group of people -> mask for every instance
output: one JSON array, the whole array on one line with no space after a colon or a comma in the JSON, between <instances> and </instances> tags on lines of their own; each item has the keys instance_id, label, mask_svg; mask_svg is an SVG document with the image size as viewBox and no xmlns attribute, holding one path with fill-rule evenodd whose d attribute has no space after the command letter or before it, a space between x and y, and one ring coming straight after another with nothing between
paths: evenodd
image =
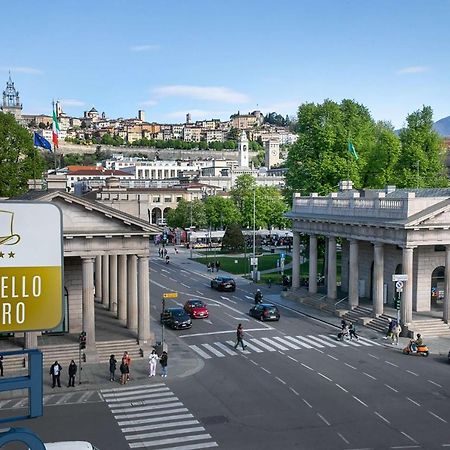
<instances>
[{"instance_id":1,"label":"group of people","mask_svg":"<svg viewBox=\"0 0 450 450\"><path fill-rule=\"evenodd\" d=\"M61 387L61 381L60 379L62 370L62 366L56 360L50 368L50 374L52 378L52 388L55 388L56 386ZM67 387L75 387L75 379L77 372L78 367L74 360L72 359L69 365L68 370L68 374L69 378Z\"/></svg>"},{"instance_id":2,"label":"group of people","mask_svg":"<svg viewBox=\"0 0 450 450\"><path fill-rule=\"evenodd\" d=\"M342 319L341 324L341 332L344 338L351 340L355 339L358 340L359 338L356 332L356 328L353 322L348 322L344 319Z\"/></svg>"},{"instance_id":3,"label":"group of people","mask_svg":"<svg viewBox=\"0 0 450 450\"><path fill-rule=\"evenodd\" d=\"M163 247L165 248L159 248L158 251L158 255L163 258L165 259L166 264L169 264L170 258L169 254L168 256L167 248ZM178 251L179 250L175 249L176 253L178 253Z\"/></svg>"},{"instance_id":4,"label":"group of people","mask_svg":"<svg viewBox=\"0 0 450 450\"><path fill-rule=\"evenodd\" d=\"M214 272L216 269L216 272L219 272L220 266L220 261L218 260L210 262L207 263L207 271L210 272Z\"/></svg>"},{"instance_id":5,"label":"group of people","mask_svg":"<svg viewBox=\"0 0 450 450\"><path fill-rule=\"evenodd\" d=\"M120 375L119 380L120 384L126 384L130 379L131 357L127 351L125 351L122 357L120 366L119 367ZM114 354L110 355L109 363L110 381L113 382L115 381L115 372L117 369L117 361Z\"/></svg>"},{"instance_id":6,"label":"group of people","mask_svg":"<svg viewBox=\"0 0 450 450\"><path fill-rule=\"evenodd\" d=\"M149 356L149 375L147 376L151 377L156 376L156 369L157 363L159 360L161 367L161 377L167 377L168 353L165 351L162 352L160 357L157 355L156 350L153 350L151 354Z\"/></svg>"},{"instance_id":7,"label":"group of people","mask_svg":"<svg viewBox=\"0 0 450 450\"><path fill-rule=\"evenodd\" d=\"M402 331L402 329L400 325L397 321L396 319L389 319L388 330L384 339L391 339L393 345L398 345L399 341L399 337Z\"/></svg>"}]
</instances>

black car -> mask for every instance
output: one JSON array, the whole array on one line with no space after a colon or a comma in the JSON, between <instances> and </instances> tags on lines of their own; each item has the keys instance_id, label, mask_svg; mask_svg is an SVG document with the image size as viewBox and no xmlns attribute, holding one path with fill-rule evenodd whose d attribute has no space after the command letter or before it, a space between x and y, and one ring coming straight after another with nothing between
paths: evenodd
<instances>
[{"instance_id":1,"label":"black car","mask_svg":"<svg viewBox=\"0 0 450 450\"><path fill-rule=\"evenodd\" d=\"M230 277L223 276L219 276L211 280L211 288L215 289L219 291L229 291L234 292L236 289L236 284L234 279Z\"/></svg>"},{"instance_id":2,"label":"black car","mask_svg":"<svg viewBox=\"0 0 450 450\"><path fill-rule=\"evenodd\" d=\"M258 319L262 321L271 320L278 321L280 318L280 314L278 309L275 305L268 303L262 303L252 307L249 312L249 315Z\"/></svg>"},{"instance_id":3,"label":"black car","mask_svg":"<svg viewBox=\"0 0 450 450\"><path fill-rule=\"evenodd\" d=\"M192 325L192 321L190 316L186 312L183 308L178 307L176 308L169 308L165 309L161 316L161 323L174 329L189 329Z\"/></svg>"}]
</instances>

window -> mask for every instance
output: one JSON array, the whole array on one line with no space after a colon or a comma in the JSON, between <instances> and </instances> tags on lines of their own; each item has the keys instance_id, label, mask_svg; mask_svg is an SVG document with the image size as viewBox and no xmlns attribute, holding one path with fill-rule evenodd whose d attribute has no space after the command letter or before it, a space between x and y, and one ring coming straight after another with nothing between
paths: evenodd
<instances>
[{"instance_id":1,"label":"window","mask_svg":"<svg viewBox=\"0 0 450 450\"><path fill-rule=\"evenodd\" d=\"M164 197L164 202L166 203L170 203L172 202L172 198L170 197Z\"/></svg>"},{"instance_id":2,"label":"window","mask_svg":"<svg viewBox=\"0 0 450 450\"><path fill-rule=\"evenodd\" d=\"M160 203L160 198L159 196L157 197L153 197L152 199L153 203Z\"/></svg>"},{"instance_id":3,"label":"window","mask_svg":"<svg viewBox=\"0 0 450 450\"><path fill-rule=\"evenodd\" d=\"M176 201L177 203L182 199L181 195L180 197L176 197Z\"/></svg>"},{"instance_id":4,"label":"window","mask_svg":"<svg viewBox=\"0 0 450 450\"><path fill-rule=\"evenodd\" d=\"M434 248L435 251L438 252L444 252L446 250L445 245L435 245Z\"/></svg>"}]
</instances>

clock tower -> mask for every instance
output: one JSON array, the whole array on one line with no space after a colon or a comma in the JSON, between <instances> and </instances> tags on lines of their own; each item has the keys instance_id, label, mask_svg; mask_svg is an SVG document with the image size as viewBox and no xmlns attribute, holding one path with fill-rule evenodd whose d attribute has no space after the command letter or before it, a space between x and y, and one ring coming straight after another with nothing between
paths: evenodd
<instances>
[{"instance_id":1,"label":"clock tower","mask_svg":"<svg viewBox=\"0 0 450 450\"><path fill-rule=\"evenodd\" d=\"M249 143L246 132L242 130L242 133L238 141L239 164L240 167L249 167Z\"/></svg>"},{"instance_id":2,"label":"clock tower","mask_svg":"<svg viewBox=\"0 0 450 450\"><path fill-rule=\"evenodd\" d=\"M264 142L265 152L265 165L267 169L271 169L274 165L278 165L280 162L280 153L279 142L276 140L268 140Z\"/></svg>"}]
</instances>

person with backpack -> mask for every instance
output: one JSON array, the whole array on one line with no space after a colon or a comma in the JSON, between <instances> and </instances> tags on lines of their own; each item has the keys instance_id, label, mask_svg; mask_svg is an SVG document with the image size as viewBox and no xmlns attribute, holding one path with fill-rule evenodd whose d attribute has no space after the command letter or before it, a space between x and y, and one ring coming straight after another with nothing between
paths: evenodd
<instances>
[{"instance_id":1,"label":"person with backpack","mask_svg":"<svg viewBox=\"0 0 450 450\"><path fill-rule=\"evenodd\" d=\"M357 341L359 338L356 333L356 329L354 324L352 323L350 323L348 327L348 330L350 339L351 341L354 337Z\"/></svg>"}]
</instances>

